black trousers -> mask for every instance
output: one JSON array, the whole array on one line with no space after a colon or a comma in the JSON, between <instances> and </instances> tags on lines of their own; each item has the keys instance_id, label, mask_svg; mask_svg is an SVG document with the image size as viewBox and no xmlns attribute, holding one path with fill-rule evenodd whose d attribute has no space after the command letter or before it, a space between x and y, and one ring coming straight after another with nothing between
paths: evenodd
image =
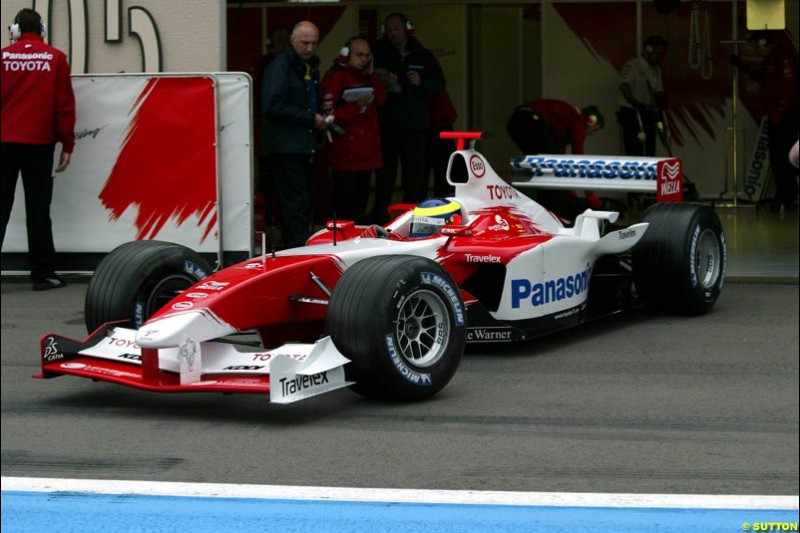
<instances>
[{"instance_id":1,"label":"black trousers","mask_svg":"<svg viewBox=\"0 0 800 533\"><path fill-rule=\"evenodd\" d=\"M42 279L55 271L55 252L50 214L54 179L52 174L55 144L39 145L12 143L0 143L2 162L2 242L3 242L13 206L17 181L21 172L25 198L26 220L28 244L28 257L32 280Z\"/></svg>"},{"instance_id":2,"label":"black trousers","mask_svg":"<svg viewBox=\"0 0 800 533\"><path fill-rule=\"evenodd\" d=\"M641 113L641 125L635 109L628 107L620 107L617 114L618 119L622 132L625 155L632 156L644 156L651 157L655 155L656 135L656 118L647 113ZM640 132L644 132L645 137L644 140L640 139Z\"/></svg>"},{"instance_id":3,"label":"black trousers","mask_svg":"<svg viewBox=\"0 0 800 533\"><path fill-rule=\"evenodd\" d=\"M371 170L343 172L334 172L332 176L333 186L334 213L337 219L355 220L359 225L365 223L366 210L370 189Z\"/></svg>"},{"instance_id":4,"label":"black trousers","mask_svg":"<svg viewBox=\"0 0 800 533\"><path fill-rule=\"evenodd\" d=\"M311 215L313 206L313 197L315 162L313 155L309 154L271 154L269 157L271 174L275 181L281 205L281 216L283 244L287 248L304 246L310 234Z\"/></svg>"},{"instance_id":5,"label":"black trousers","mask_svg":"<svg viewBox=\"0 0 800 533\"><path fill-rule=\"evenodd\" d=\"M381 134L381 141L383 157L383 168L377 172L376 181L375 200L372 212L372 221L381 225L388 220L388 207L392 202L399 160L402 167L403 202L410 203L417 203L425 198L427 194L427 181L425 177L426 153L426 131L387 131L383 130Z\"/></svg>"},{"instance_id":6,"label":"black trousers","mask_svg":"<svg viewBox=\"0 0 800 533\"><path fill-rule=\"evenodd\" d=\"M432 170L433 178L433 197L448 197L454 195L454 187L447 183L446 175L447 167L451 154L455 151L456 145L454 141L450 139L443 139L439 138L440 131L432 131L428 133L428 137L425 179L425 188L427 193L428 187L428 177ZM452 131L452 125L441 131Z\"/></svg>"},{"instance_id":7,"label":"black trousers","mask_svg":"<svg viewBox=\"0 0 800 533\"><path fill-rule=\"evenodd\" d=\"M788 207L792 206L797 202L798 192L798 185L797 181L798 171L788 160L788 152L798 137L798 123L800 116L797 112L789 112L784 114L782 120L775 124L769 124L769 155L773 178L777 187L773 203L777 208L781 205Z\"/></svg>"}]
</instances>

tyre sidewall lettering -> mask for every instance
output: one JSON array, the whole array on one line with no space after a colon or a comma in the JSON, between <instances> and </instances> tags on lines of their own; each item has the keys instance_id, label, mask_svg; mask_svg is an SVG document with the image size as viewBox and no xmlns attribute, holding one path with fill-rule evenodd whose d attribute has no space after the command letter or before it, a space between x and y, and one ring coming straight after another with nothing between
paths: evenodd
<instances>
[{"instance_id":1,"label":"tyre sidewall lettering","mask_svg":"<svg viewBox=\"0 0 800 533\"><path fill-rule=\"evenodd\" d=\"M423 285L428 285L438 289L438 292L444 296L447 301L449 301L455 323L455 327L463 327L465 323L464 312L463 306L459 298L457 291L448 281L437 274L432 272L422 272L420 275L420 280Z\"/></svg>"},{"instance_id":2,"label":"tyre sidewall lettering","mask_svg":"<svg viewBox=\"0 0 800 533\"><path fill-rule=\"evenodd\" d=\"M720 259L722 263L721 267L720 278L718 286L718 290L722 291L721 290L724 284L726 274L727 264L727 245L725 237L724 232L720 232L719 237L720 237L721 253L721 257Z\"/></svg>"},{"instance_id":3,"label":"tyre sidewall lettering","mask_svg":"<svg viewBox=\"0 0 800 533\"><path fill-rule=\"evenodd\" d=\"M689 262L690 282L692 288L697 288L699 284L697 274L696 260L697 254L697 248L701 232L700 224L699 223L695 225L692 235L690 245Z\"/></svg>"},{"instance_id":4,"label":"tyre sidewall lettering","mask_svg":"<svg viewBox=\"0 0 800 533\"><path fill-rule=\"evenodd\" d=\"M410 368L398 351L396 346L397 342L394 334L388 333L385 337L388 356L394 367L401 376L414 385L427 387L433 384L432 378L430 373L420 373Z\"/></svg>"}]
</instances>

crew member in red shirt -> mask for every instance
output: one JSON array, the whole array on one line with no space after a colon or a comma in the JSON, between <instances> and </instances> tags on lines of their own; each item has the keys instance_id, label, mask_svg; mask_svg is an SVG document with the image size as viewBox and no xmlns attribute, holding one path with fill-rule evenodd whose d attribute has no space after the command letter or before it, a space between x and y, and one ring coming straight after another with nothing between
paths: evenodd
<instances>
[{"instance_id":1,"label":"crew member in red shirt","mask_svg":"<svg viewBox=\"0 0 800 533\"><path fill-rule=\"evenodd\" d=\"M387 92L379 76L373 72L373 64L370 46L364 37L353 37L345 44L335 65L326 74L322 81L323 109L328 121L333 123L331 128L334 213L339 218L353 220L359 223L364 222L372 172L383 166L378 108L383 106L387 99Z\"/></svg>"},{"instance_id":2,"label":"crew member in red shirt","mask_svg":"<svg viewBox=\"0 0 800 533\"><path fill-rule=\"evenodd\" d=\"M595 105L581 109L566 102L553 99L539 99L517 107L507 124L507 130L513 141L525 155L538 154L562 154L566 152L566 147L571 146L573 154L583 154L586 137L600 130L604 125L604 119Z\"/></svg>"},{"instance_id":3,"label":"crew member in red shirt","mask_svg":"<svg viewBox=\"0 0 800 533\"><path fill-rule=\"evenodd\" d=\"M25 196L30 271L34 290L44 290L62 287L67 284L55 273L55 252L50 215L50 207L53 191L53 167L56 141L63 145L55 172L61 172L67 168L75 143L75 102L70 75L70 69L64 53L44 43L45 27L39 14L32 9L21 9L9 29L13 43L2 49L0 71L2 110L1 114L2 186L2 242L13 206L17 179L21 172Z\"/></svg>"},{"instance_id":4,"label":"crew member in red shirt","mask_svg":"<svg viewBox=\"0 0 800 533\"><path fill-rule=\"evenodd\" d=\"M602 129L605 123L602 115L597 107L592 105L582 109L563 101L552 99L539 99L517 107L507 123L507 130L512 140L525 155L542 154L564 154L569 145L573 154L584 154L584 145L586 137ZM553 203L546 206L565 218L572 218L585 209L585 203L594 210L603 207L600 199L594 192L587 192L585 201L579 199L574 192L569 199L557 191L541 191L539 198L544 202L549 201Z\"/></svg>"}]
</instances>

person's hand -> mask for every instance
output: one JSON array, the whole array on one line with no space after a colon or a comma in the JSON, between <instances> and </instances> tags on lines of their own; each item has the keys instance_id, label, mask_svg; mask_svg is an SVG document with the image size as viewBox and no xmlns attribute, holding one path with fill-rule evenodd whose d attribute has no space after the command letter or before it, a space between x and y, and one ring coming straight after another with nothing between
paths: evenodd
<instances>
[{"instance_id":1,"label":"person's hand","mask_svg":"<svg viewBox=\"0 0 800 533\"><path fill-rule=\"evenodd\" d=\"M321 115L316 113L315 118L315 128L319 130L323 130L327 129L327 124L325 118Z\"/></svg>"},{"instance_id":2,"label":"person's hand","mask_svg":"<svg viewBox=\"0 0 800 533\"><path fill-rule=\"evenodd\" d=\"M55 172L59 173L64 171L69 165L71 158L71 153L62 152L59 159L59 163L55 170Z\"/></svg>"},{"instance_id":3,"label":"person's hand","mask_svg":"<svg viewBox=\"0 0 800 533\"><path fill-rule=\"evenodd\" d=\"M367 106L371 104L374 100L374 94L367 94L369 95L365 95L358 98L357 102L362 108Z\"/></svg>"},{"instance_id":4,"label":"person's hand","mask_svg":"<svg viewBox=\"0 0 800 533\"><path fill-rule=\"evenodd\" d=\"M408 71L406 74L407 78L409 82L410 83L415 86L420 86L421 82L422 81L419 73L415 71Z\"/></svg>"}]
</instances>

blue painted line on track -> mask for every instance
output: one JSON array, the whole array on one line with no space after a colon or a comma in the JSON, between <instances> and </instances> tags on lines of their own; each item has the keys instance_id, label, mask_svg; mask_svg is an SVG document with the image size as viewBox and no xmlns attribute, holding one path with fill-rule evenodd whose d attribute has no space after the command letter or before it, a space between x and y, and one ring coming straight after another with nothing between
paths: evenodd
<instances>
[{"instance_id":1,"label":"blue painted line on track","mask_svg":"<svg viewBox=\"0 0 800 533\"><path fill-rule=\"evenodd\" d=\"M293 533L298 532L475 533L479 532L506 533L566 532L575 533L664 532L668 533L694 531L727 533L743 531L742 523L751 524L751 529L772 523L797 525L798 510L784 510L569 507L353 502L236 498L91 494L71 492L40 492L2 491L2 530L9 533L98 532L110 533L135 531L150 532L190 531L194 533L259 532ZM783 531L779 528L760 530Z\"/></svg>"}]
</instances>

